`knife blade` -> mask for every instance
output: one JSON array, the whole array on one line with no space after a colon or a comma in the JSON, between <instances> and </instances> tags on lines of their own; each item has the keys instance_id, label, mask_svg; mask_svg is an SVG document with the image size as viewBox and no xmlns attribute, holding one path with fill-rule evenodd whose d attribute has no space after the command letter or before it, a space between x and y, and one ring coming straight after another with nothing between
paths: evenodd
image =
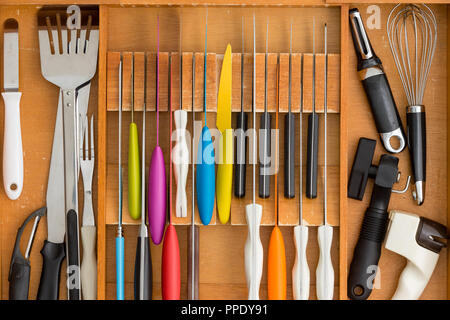
<instances>
[{"instance_id":1,"label":"knife blade","mask_svg":"<svg viewBox=\"0 0 450 320\"><path fill-rule=\"evenodd\" d=\"M44 258L44 262L42 270L37 299L40 300L57 300L59 295L59 285L61 264L65 256L65 249L64 240L66 228L65 202L64 187L64 164L63 141L62 97L60 92L58 102L51 158L46 197L47 213L47 227L48 235L41 253ZM78 103L80 115L84 117L87 113L90 90L90 82L78 90ZM81 135L79 139L84 139Z\"/></svg>"},{"instance_id":2,"label":"knife blade","mask_svg":"<svg viewBox=\"0 0 450 320\"><path fill-rule=\"evenodd\" d=\"M14 19L7 19L4 24L4 91L2 94L4 101L5 109L3 159L3 180L5 192L9 199L15 200L20 196L23 186L23 159L22 142L20 120L20 101L22 93L19 90L19 47L18 22Z\"/></svg>"},{"instance_id":3,"label":"knife blade","mask_svg":"<svg viewBox=\"0 0 450 320\"><path fill-rule=\"evenodd\" d=\"M17 92L19 89L19 62L18 29L18 22L14 19L7 19L4 24L4 88L6 92Z\"/></svg>"},{"instance_id":4,"label":"knife blade","mask_svg":"<svg viewBox=\"0 0 450 320\"><path fill-rule=\"evenodd\" d=\"M218 95L218 101L216 125L221 133L219 145L219 161L217 177L217 205L220 223L224 224L228 222L230 215L231 201L233 166L233 131L231 127L231 106L232 84L232 54L231 45L228 43L222 65Z\"/></svg>"}]
</instances>

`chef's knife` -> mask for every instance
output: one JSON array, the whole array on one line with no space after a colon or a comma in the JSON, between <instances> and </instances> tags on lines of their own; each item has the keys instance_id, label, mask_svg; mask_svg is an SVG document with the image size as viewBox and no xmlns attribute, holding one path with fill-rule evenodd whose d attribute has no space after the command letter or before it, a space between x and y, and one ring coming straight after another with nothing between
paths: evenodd
<instances>
[{"instance_id":1,"label":"chef's knife","mask_svg":"<svg viewBox=\"0 0 450 320\"><path fill-rule=\"evenodd\" d=\"M7 19L4 24L4 92L2 92L5 107L4 130L3 159L3 180L5 192L9 199L15 200L20 196L23 186L23 157L20 118L20 101L22 93L19 90L19 55L18 32L18 22L14 19Z\"/></svg>"},{"instance_id":2,"label":"chef's knife","mask_svg":"<svg viewBox=\"0 0 450 320\"><path fill-rule=\"evenodd\" d=\"M65 249L64 240L66 224L65 217L64 174L63 133L62 115L61 92L59 98L54 134L46 198L47 212L47 221L48 235L41 253L44 258L37 299L40 300L57 300L59 296L59 285L61 264L65 256ZM90 82L78 90L78 103L80 115L84 117L87 113L90 90Z\"/></svg>"},{"instance_id":3,"label":"chef's knife","mask_svg":"<svg viewBox=\"0 0 450 320\"><path fill-rule=\"evenodd\" d=\"M217 176L217 204L220 223L224 224L228 222L230 216L233 169L233 131L231 127L231 105L232 83L232 76L231 45L228 43L226 50L222 66L218 95L218 101L216 125L221 134L219 146L219 162Z\"/></svg>"},{"instance_id":4,"label":"chef's knife","mask_svg":"<svg viewBox=\"0 0 450 320\"><path fill-rule=\"evenodd\" d=\"M61 264L65 256L65 247L64 243L65 229L64 163L63 142L62 101L62 97L60 92L55 126L47 189L46 199L47 211L47 222L48 234L41 252L43 256L43 264L37 298L39 300L57 300L59 295L59 285Z\"/></svg>"}]
</instances>

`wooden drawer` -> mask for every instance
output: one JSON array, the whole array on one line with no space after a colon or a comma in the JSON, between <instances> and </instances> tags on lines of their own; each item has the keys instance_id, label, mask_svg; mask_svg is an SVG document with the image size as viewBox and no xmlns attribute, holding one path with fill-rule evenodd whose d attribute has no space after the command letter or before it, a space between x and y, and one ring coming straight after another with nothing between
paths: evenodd
<instances>
[{"instance_id":1,"label":"wooden drawer","mask_svg":"<svg viewBox=\"0 0 450 320\"><path fill-rule=\"evenodd\" d=\"M251 112L252 14L257 13L257 111L262 112L264 95L264 63L260 55L265 49L265 22L269 16L269 50L272 63L269 72L269 110L275 119L276 53L280 53L280 163L283 163L284 116L287 110L286 89L286 55L289 51L289 32L291 17L294 22L294 62L297 67L303 60L304 74L303 156L305 164L307 115L311 110L309 85L312 47L312 18L316 21L316 46L318 70L323 67L323 22L328 23L328 48L332 73L329 78L328 151L328 221L334 228L332 256L335 273L335 299L347 299L346 289L348 270L364 213L369 201L370 186L362 202L347 198L347 182L359 137L378 138L363 89L356 72L356 60L348 24L348 10L355 5L366 18L366 2L348 4L346 0L306 1L301 7L291 0L273 1L246 1L246 6L235 6L242 1L215 0L208 10L208 74L207 115L209 127L215 128L216 99L221 62L227 42L231 43L233 50L233 112L240 111L240 85L241 17L245 17L245 46L244 109ZM96 145L96 166L94 186L94 208L98 230L98 299L115 299L115 239L117 227L118 196L117 179L118 165L117 58L120 53L130 56L132 52L149 55L146 156L147 166L156 140L155 118L154 61L156 46L156 14L160 15L161 31L161 86L160 140L169 173L169 161L168 58L172 54L174 75L178 72L179 11L183 14L183 72L190 79L192 52L196 53L198 61L203 61L205 7L179 0L167 7L160 1L144 1L94 0L82 2L99 5L100 21L100 39L98 71L92 83L89 112L95 115ZM5 0L8 5L0 6L0 34L6 18L15 17L20 25L20 83L23 94L21 108L25 174L23 192L18 201L8 200L4 192L0 192L0 203L5 212L0 216L2 298L7 300L9 263L17 229L29 213L44 205L58 90L41 76L36 14L42 4L70 4L67 0L41 2ZM426 202L421 207L415 206L410 193L392 195L390 208L413 212L447 225L447 150L448 62L447 53L448 5L432 4L438 23L438 43L425 96L427 108L428 178ZM210 226L200 226L200 299L247 299L247 291L244 269L244 246L247 234L245 207L251 200L251 170L247 169L247 196L242 199L233 198L231 218L227 225L221 225L214 213ZM323 75L319 75L317 105L320 119L319 172L318 199L310 200L304 196L304 220L311 226L307 253L311 276L311 299L315 299L315 271L318 259L317 226L322 224L323 108L321 92ZM389 48L385 31L386 16L393 5L388 1L381 1L381 29L367 30L374 49L383 62L402 120L406 124L404 108L406 101ZM299 152L296 156L296 198L286 200L283 195L283 174L279 175L279 223L286 247L288 291L288 299L292 299L291 272L294 260L293 228L298 222L298 202ZM125 294L127 299L133 299L134 263L139 222L132 220L127 212L126 173L124 173ZM384 249L380 262L381 288L372 292L371 299L390 299L406 260ZM267 299L267 252L270 234L275 223L274 178L271 179L271 198L256 201L264 206L261 235L264 251L264 264L260 298ZM447 299L449 263L444 249L428 286L422 295L422 299ZM172 213L179 239L181 260L181 299L187 299L187 234L191 211L189 202L188 218L176 218ZM46 236L46 221L39 228L31 256L32 266L30 298L36 297L42 263L39 251ZM161 299L161 246L151 245L155 299ZM122 162L127 159L128 125L131 119L129 109L130 93L125 89L124 96ZM203 119L202 105L203 69L196 66L196 119ZM188 131L192 127L191 100L192 81L183 80L183 106L189 113ZM408 152L399 154L402 177L399 188L410 173ZM134 118L138 126L141 141L142 103L136 103ZM178 75L173 77L173 110L178 109ZM298 119L300 92L293 94L293 111ZM293 88L298 91L300 72L293 73ZM65 275L63 271L60 298L66 298ZM385 152L378 141L374 162ZM142 101L142 88L135 91L135 102ZM188 203L191 198L190 178L188 178ZM124 88L128 87L126 77L130 72L124 71ZM0 119L4 111L0 106Z\"/></svg>"}]
</instances>

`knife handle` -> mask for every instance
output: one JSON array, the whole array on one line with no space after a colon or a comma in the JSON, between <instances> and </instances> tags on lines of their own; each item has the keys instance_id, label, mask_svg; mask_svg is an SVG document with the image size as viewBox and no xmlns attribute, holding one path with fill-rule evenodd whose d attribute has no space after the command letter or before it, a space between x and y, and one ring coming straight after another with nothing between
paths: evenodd
<instances>
[{"instance_id":1,"label":"knife handle","mask_svg":"<svg viewBox=\"0 0 450 320\"><path fill-rule=\"evenodd\" d=\"M65 248L64 243L54 243L44 240L44 245L41 251L43 258L43 263L37 297L37 300L58 300L59 294L59 284L60 278L61 264L65 256Z\"/></svg>"},{"instance_id":2,"label":"knife handle","mask_svg":"<svg viewBox=\"0 0 450 320\"><path fill-rule=\"evenodd\" d=\"M78 215L75 210L71 209L67 214L66 218L67 230L67 284L69 300L80 300L80 289L81 285L80 270L79 247L79 238Z\"/></svg>"},{"instance_id":3,"label":"knife handle","mask_svg":"<svg viewBox=\"0 0 450 320\"><path fill-rule=\"evenodd\" d=\"M187 265L188 273L188 285L187 283L188 291L188 300L199 300L199 238L199 226L195 225L190 225L188 232L188 267Z\"/></svg>"},{"instance_id":4,"label":"knife handle","mask_svg":"<svg viewBox=\"0 0 450 320\"><path fill-rule=\"evenodd\" d=\"M81 226L81 233L83 253L83 257L81 265L81 283L83 288L82 295L84 300L96 300L97 292L97 264L95 247L97 234L95 226Z\"/></svg>"},{"instance_id":5,"label":"knife handle","mask_svg":"<svg viewBox=\"0 0 450 320\"><path fill-rule=\"evenodd\" d=\"M268 252L268 268L267 274L268 280L268 300L286 300L287 285L286 262L286 257L285 246L283 236L279 227L275 226L271 234L269 243Z\"/></svg>"},{"instance_id":6,"label":"knife handle","mask_svg":"<svg viewBox=\"0 0 450 320\"><path fill-rule=\"evenodd\" d=\"M120 235L121 236L119 236L115 238L116 250L116 299L119 300L124 300L124 237Z\"/></svg>"},{"instance_id":7,"label":"knife handle","mask_svg":"<svg viewBox=\"0 0 450 320\"><path fill-rule=\"evenodd\" d=\"M18 199L22 191L23 185L23 156L21 132L20 117L20 101L22 93L18 92L3 92L2 95L4 100L5 108L4 133L3 158L3 180L5 192L9 199L14 200Z\"/></svg>"},{"instance_id":8,"label":"knife handle","mask_svg":"<svg viewBox=\"0 0 450 320\"><path fill-rule=\"evenodd\" d=\"M287 113L285 119L285 139L284 143L285 151L284 164L285 166L284 193L285 198L295 198L295 114L291 113Z\"/></svg>"},{"instance_id":9,"label":"knife handle","mask_svg":"<svg viewBox=\"0 0 450 320\"><path fill-rule=\"evenodd\" d=\"M214 149L211 134L209 128L205 126L202 130L201 138L202 140L198 147L196 178L195 180L196 184L196 193L199 215L201 220L204 225L208 225L211 221L214 208L215 194L215 172Z\"/></svg>"},{"instance_id":10,"label":"knife handle","mask_svg":"<svg viewBox=\"0 0 450 320\"><path fill-rule=\"evenodd\" d=\"M245 196L246 180L246 170L247 148L247 140L245 136L245 132L247 131L248 121L248 115L243 112L239 112L237 119L237 123L236 130L235 134L237 138L236 145L236 152L234 174L234 193L237 198L242 198Z\"/></svg>"},{"instance_id":11,"label":"knife handle","mask_svg":"<svg viewBox=\"0 0 450 320\"><path fill-rule=\"evenodd\" d=\"M139 152L138 132L136 123L130 123L129 134L129 141L128 164L128 206L130 215L132 219L140 219L141 215L141 182Z\"/></svg>"},{"instance_id":12,"label":"knife handle","mask_svg":"<svg viewBox=\"0 0 450 320\"><path fill-rule=\"evenodd\" d=\"M175 228L173 224L169 224L166 230L163 246L162 255L161 273L162 285L162 300L180 300L180 285L181 281L180 276L180 254L178 236Z\"/></svg>"},{"instance_id":13,"label":"knife handle","mask_svg":"<svg viewBox=\"0 0 450 320\"><path fill-rule=\"evenodd\" d=\"M260 228L262 216L262 206L258 204L248 204L245 209L247 222L248 226L248 232L244 250L245 271L248 291L248 300L259 300L260 285L263 271L264 252L260 236Z\"/></svg>"},{"instance_id":14,"label":"knife handle","mask_svg":"<svg viewBox=\"0 0 450 320\"><path fill-rule=\"evenodd\" d=\"M150 246L148 237L140 237L140 235L137 239L137 246L135 262L134 283L134 294L135 300L152 300L152 286L153 282L152 275L152 266ZM143 250L144 265L143 268L143 279L141 282L141 250ZM140 286L143 282L143 296L140 296ZM143 249L140 247L143 246Z\"/></svg>"},{"instance_id":15,"label":"knife handle","mask_svg":"<svg viewBox=\"0 0 450 320\"><path fill-rule=\"evenodd\" d=\"M309 300L310 284L310 272L308 264L307 255L308 231L308 227L304 225L298 225L294 227L294 240L295 252L294 265L292 271L292 288L293 296L294 300Z\"/></svg>"},{"instance_id":16,"label":"knife handle","mask_svg":"<svg viewBox=\"0 0 450 320\"><path fill-rule=\"evenodd\" d=\"M187 198L186 189L187 177L189 169L189 151L186 138L187 114L186 110L177 110L173 113L176 129L176 143L172 151L173 156L172 161L174 165L174 175L177 185L175 210L176 212L176 217L187 217Z\"/></svg>"},{"instance_id":17,"label":"knife handle","mask_svg":"<svg viewBox=\"0 0 450 320\"><path fill-rule=\"evenodd\" d=\"M307 176L306 191L306 195L309 199L313 199L317 197L317 181L318 159L318 129L319 123L318 119L319 117L317 113L311 113L308 118L307 148Z\"/></svg>"},{"instance_id":18,"label":"knife handle","mask_svg":"<svg viewBox=\"0 0 450 320\"><path fill-rule=\"evenodd\" d=\"M268 198L270 195L270 175L269 173L271 165L271 115L265 111L261 116L260 131L260 141L259 148L260 152L259 179L259 198Z\"/></svg>"}]
</instances>

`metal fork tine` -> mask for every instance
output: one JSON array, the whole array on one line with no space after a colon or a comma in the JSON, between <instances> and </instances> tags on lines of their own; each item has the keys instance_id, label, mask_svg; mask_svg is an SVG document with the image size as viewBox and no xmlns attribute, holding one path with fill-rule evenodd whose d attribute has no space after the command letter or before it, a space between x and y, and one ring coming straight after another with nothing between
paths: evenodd
<instances>
[{"instance_id":1,"label":"metal fork tine","mask_svg":"<svg viewBox=\"0 0 450 320\"><path fill-rule=\"evenodd\" d=\"M79 131L79 154L78 158L82 161L84 160L83 146L84 134L84 130L83 119L81 115L79 115L79 125L78 123Z\"/></svg>"},{"instance_id":2,"label":"metal fork tine","mask_svg":"<svg viewBox=\"0 0 450 320\"><path fill-rule=\"evenodd\" d=\"M89 40L90 36L90 32L92 27L92 17L93 16L89 15L88 20L88 22L86 30L86 36L84 49L84 53L86 53L88 49Z\"/></svg>"},{"instance_id":3,"label":"metal fork tine","mask_svg":"<svg viewBox=\"0 0 450 320\"><path fill-rule=\"evenodd\" d=\"M58 40L58 53L61 54L62 54L67 46L65 44L68 42L63 40L64 37L63 34L64 33L62 29L61 28L61 17L59 13L58 14L57 12L56 17ZM56 52L56 49L55 50Z\"/></svg>"},{"instance_id":4,"label":"metal fork tine","mask_svg":"<svg viewBox=\"0 0 450 320\"><path fill-rule=\"evenodd\" d=\"M77 42L76 35L76 29L72 29L74 30L67 30L68 34L70 33L70 42L68 46L69 48L69 53L75 53L76 51L76 40Z\"/></svg>"},{"instance_id":5,"label":"metal fork tine","mask_svg":"<svg viewBox=\"0 0 450 320\"><path fill-rule=\"evenodd\" d=\"M77 29L76 32L76 51L74 52L78 53L80 46L80 35L81 29Z\"/></svg>"},{"instance_id":6,"label":"metal fork tine","mask_svg":"<svg viewBox=\"0 0 450 320\"><path fill-rule=\"evenodd\" d=\"M67 30L65 29L61 29L60 35L61 33L61 39L63 51L59 54L66 54L66 48L68 48L68 41Z\"/></svg>"},{"instance_id":7,"label":"metal fork tine","mask_svg":"<svg viewBox=\"0 0 450 320\"><path fill-rule=\"evenodd\" d=\"M55 55L59 55L59 47L58 43L59 43L58 31L54 29L51 30L53 41L54 53Z\"/></svg>"},{"instance_id":8,"label":"metal fork tine","mask_svg":"<svg viewBox=\"0 0 450 320\"><path fill-rule=\"evenodd\" d=\"M94 142L94 117L92 114L91 119L91 128L90 132L91 140L91 147L90 145L91 151L91 160L95 159L94 158L95 153Z\"/></svg>"},{"instance_id":9,"label":"metal fork tine","mask_svg":"<svg viewBox=\"0 0 450 320\"><path fill-rule=\"evenodd\" d=\"M86 30L84 29L83 28L80 32L80 39L78 51L77 53L80 54L84 54L85 52L85 46Z\"/></svg>"}]
</instances>

